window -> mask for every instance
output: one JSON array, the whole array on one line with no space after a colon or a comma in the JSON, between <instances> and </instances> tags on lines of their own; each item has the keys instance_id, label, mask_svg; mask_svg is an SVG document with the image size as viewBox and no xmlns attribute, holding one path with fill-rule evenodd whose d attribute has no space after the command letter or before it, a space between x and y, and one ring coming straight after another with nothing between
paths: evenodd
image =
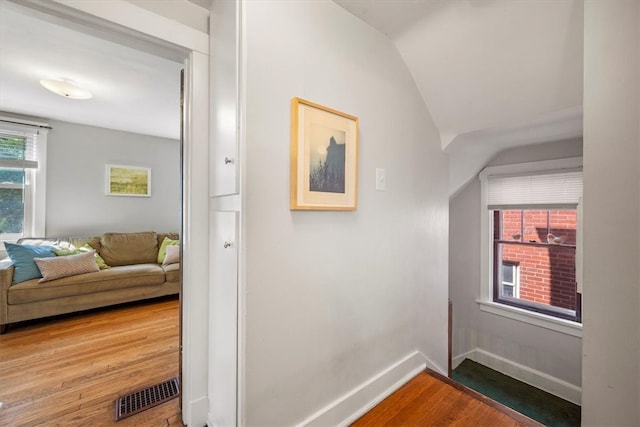
<instances>
[{"instance_id":1,"label":"window","mask_svg":"<svg viewBox=\"0 0 640 427\"><path fill-rule=\"evenodd\" d=\"M12 242L24 236L44 235L44 218L46 141L47 128L40 128L45 124L39 125L18 123L0 120L0 242L8 241Z\"/></svg>"},{"instance_id":2,"label":"window","mask_svg":"<svg viewBox=\"0 0 640 427\"><path fill-rule=\"evenodd\" d=\"M23 231L24 215L23 190L25 179L25 175L24 170L14 170L0 167L0 234L19 234Z\"/></svg>"},{"instance_id":3,"label":"window","mask_svg":"<svg viewBox=\"0 0 640 427\"><path fill-rule=\"evenodd\" d=\"M501 265L501 277L498 278L500 284L499 293L498 291L499 298L520 298L520 293L519 282L520 278L519 274L518 263L502 260Z\"/></svg>"},{"instance_id":4,"label":"window","mask_svg":"<svg viewBox=\"0 0 640 427\"><path fill-rule=\"evenodd\" d=\"M482 242L481 261L482 286L479 302L483 310L558 330L569 330L569 334L577 334L575 325L581 321L581 296L578 292L576 260L578 221L577 207L582 194L581 158L573 158L541 162L517 164L485 168L480 177L482 184L482 223L481 238Z\"/></svg>"},{"instance_id":5,"label":"window","mask_svg":"<svg viewBox=\"0 0 640 427\"><path fill-rule=\"evenodd\" d=\"M493 270L494 284L493 300L500 303L531 310L570 320L578 320L577 303L576 266L575 262L577 217L575 209L553 210L493 210L494 221L493 258L495 263L501 267Z\"/></svg>"}]
</instances>

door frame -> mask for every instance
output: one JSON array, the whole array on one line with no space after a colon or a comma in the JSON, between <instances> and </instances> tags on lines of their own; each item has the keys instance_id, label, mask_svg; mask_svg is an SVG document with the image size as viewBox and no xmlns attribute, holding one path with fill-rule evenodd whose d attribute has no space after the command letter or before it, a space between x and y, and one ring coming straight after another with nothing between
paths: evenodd
<instances>
[{"instance_id":1,"label":"door frame","mask_svg":"<svg viewBox=\"0 0 640 427\"><path fill-rule=\"evenodd\" d=\"M209 35L125 1L94 2L73 0L9 0L23 7L27 7L43 17L101 38L125 44L146 52L184 63L185 83L183 120L184 124L182 162L182 233L181 346L182 412L183 422L187 425L206 425L209 410L208 395L208 340L209 232Z\"/></svg>"}]
</instances>

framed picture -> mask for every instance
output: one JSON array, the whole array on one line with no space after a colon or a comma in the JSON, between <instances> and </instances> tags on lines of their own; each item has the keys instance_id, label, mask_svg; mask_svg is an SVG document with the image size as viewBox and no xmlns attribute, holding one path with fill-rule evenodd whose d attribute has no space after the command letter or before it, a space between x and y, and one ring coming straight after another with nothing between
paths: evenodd
<instances>
[{"instance_id":1,"label":"framed picture","mask_svg":"<svg viewBox=\"0 0 640 427\"><path fill-rule=\"evenodd\" d=\"M291 149L290 210L355 210L357 205L357 162L358 118L299 98L293 98L291 108Z\"/></svg>"},{"instance_id":2,"label":"framed picture","mask_svg":"<svg viewBox=\"0 0 640 427\"><path fill-rule=\"evenodd\" d=\"M128 166L107 164L106 195L123 196L150 197L151 193L151 169L144 167Z\"/></svg>"}]
</instances>

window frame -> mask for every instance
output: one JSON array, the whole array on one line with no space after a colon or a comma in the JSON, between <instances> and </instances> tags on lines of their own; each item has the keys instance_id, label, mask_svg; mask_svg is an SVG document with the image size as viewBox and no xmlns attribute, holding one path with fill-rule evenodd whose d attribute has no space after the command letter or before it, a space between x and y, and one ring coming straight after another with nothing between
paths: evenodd
<instances>
[{"instance_id":1,"label":"window frame","mask_svg":"<svg viewBox=\"0 0 640 427\"><path fill-rule=\"evenodd\" d=\"M31 211L32 197L31 185L28 183L33 180L32 176L34 171L25 170L24 180L25 180L24 184L2 183L0 181L0 189L18 189L22 191L23 205L24 205L23 212L23 233L0 233L0 249L4 248L4 242L9 242L14 243L24 235L24 230L31 229L32 227L31 220L32 216L26 214Z\"/></svg>"},{"instance_id":2,"label":"window frame","mask_svg":"<svg viewBox=\"0 0 640 427\"><path fill-rule=\"evenodd\" d=\"M25 181L23 186L24 210L23 233L10 233L0 234L0 250L4 252L4 242L14 243L21 237L32 237L45 236L46 202L46 174L47 152L47 140L48 132L51 128L48 123L38 122L10 117L0 116L0 129L9 132L21 132L34 138L38 168L25 168Z\"/></svg>"},{"instance_id":3,"label":"window frame","mask_svg":"<svg viewBox=\"0 0 640 427\"><path fill-rule=\"evenodd\" d=\"M580 301L578 294L578 288L576 285L576 311L559 307L522 299L519 297L505 297L500 295L498 277L495 272L499 264L518 264L511 261L503 262L502 257L498 258L499 248L500 245L516 245L546 247L556 247L553 245L542 242L510 242L500 239L501 231L495 224L503 210L493 210L492 221L491 225L493 232L493 247L492 260L494 267L492 270L492 279L494 283L493 294L493 302L529 310L547 315L581 323L581 313L577 306ZM563 245L563 247L576 249L574 245ZM542 205L538 210L542 211L549 210ZM577 268L575 263L573 267Z\"/></svg>"},{"instance_id":4,"label":"window frame","mask_svg":"<svg viewBox=\"0 0 640 427\"><path fill-rule=\"evenodd\" d=\"M478 175L481 182L480 227L481 246L480 255L481 261L480 266L481 274L479 298L476 300L481 310L494 314L578 337L582 337L582 323L531 310L494 301L495 285L493 271L496 267L494 258L493 220L493 211L488 209L488 185L489 177L495 175L522 174L532 174L556 171L581 169L582 165L582 157L569 158L487 167ZM576 258L576 277L581 277L581 272L577 272L581 266ZM580 207L578 207L578 222L581 222ZM581 244L580 237L576 245ZM578 293L578 304L581 299ZM580 283L577 289L581 289Z\"/></svg>"}]
</instances>

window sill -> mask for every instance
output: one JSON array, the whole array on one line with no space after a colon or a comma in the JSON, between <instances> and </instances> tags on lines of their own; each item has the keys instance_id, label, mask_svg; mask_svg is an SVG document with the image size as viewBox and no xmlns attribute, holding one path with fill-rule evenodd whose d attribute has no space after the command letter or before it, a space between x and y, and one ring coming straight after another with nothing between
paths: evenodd
<instances>
[{"instance_id":1,"label":"window sill","mask_svg":"<svg viewBox=\"0 0 640 427\"><path fill-rule=\"evenodd\" d=\"M509 306L502 304L478 299L476 301L479 305L480 310L486 312L548 329L569 335L582 338L582 324L573 321L557 318L547 315Z\"/></svg>"}]
</instances>

